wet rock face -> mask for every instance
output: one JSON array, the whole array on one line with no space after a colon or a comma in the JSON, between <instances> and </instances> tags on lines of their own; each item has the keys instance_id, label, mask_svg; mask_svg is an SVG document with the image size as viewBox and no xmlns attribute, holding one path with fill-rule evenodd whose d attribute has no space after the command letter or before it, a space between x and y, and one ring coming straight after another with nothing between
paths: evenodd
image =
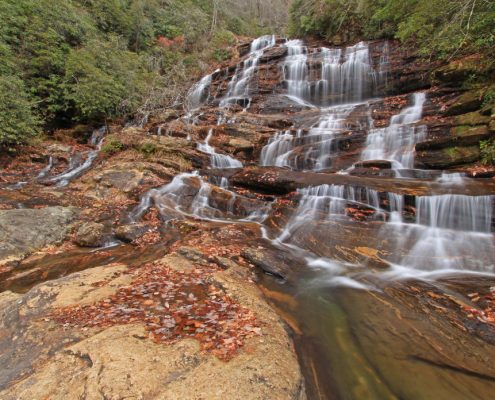
<instances>
[{"instance_id":1,"label":"wet rock face","mask_svg":"<svg viewBox=\"0 0 495 400\"><path fill-rule=\"evenodd\" d=\"M49 245L58 243L65 239L71 227L71 223L74 219L77 213L76 208L56 207L45 207L47 208L36 209L0 210L0 261L11 257L18 258Z\"/></svg>"},{"instance_id":2,"label":"wet rock face","mask_svg":"<svg viewBox=\"0 0 495 400\"><path fill-rule=\"evenodd\" d=\"M77 231L75 237L74 242L78 245L82 247L99 247L103 245L105 241L105 226L100 223L89 222L83 224Z\"/></svg>"}]
</instances>

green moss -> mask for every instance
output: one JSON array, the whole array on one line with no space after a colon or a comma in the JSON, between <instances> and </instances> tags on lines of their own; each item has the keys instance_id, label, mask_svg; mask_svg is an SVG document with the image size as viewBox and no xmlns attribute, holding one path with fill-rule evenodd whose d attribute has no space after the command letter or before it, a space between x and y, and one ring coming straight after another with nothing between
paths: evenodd
<instances>
[{"instance_id":1,"label":"green moss","mask_svg":"<svg viewBox=\"0 0 495 400\"><path fill-rule=\"evenodd\" d=\"M452 159L456 158L457 153L458 155L458 151L457 147L452 147L454 148L449 148L445 149L445 153Z\"/></svg>"},{"instance_id":2,"label":"green moss","mask_svg":"<svg viewBox=\"0 0 495 400\"><path fill-rule=\"evenodd\" d=\"M482 137L488 134L488 128L486 124L484 125L472 126L466 125L456 126L452 128L452 132L454 136L459 137L478 136Z\"/></svg>"}]
</instances>

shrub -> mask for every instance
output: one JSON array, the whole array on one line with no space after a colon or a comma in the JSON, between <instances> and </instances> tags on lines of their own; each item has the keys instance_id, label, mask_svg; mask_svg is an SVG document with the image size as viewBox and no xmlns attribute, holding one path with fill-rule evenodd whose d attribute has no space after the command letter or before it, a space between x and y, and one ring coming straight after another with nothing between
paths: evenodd
<instances>
[{"instance_id":1,"label":"shrub","mask_svg":"<svg viewBox=\"0 0 495 400\"><path fill-rule=\"evenodd\" d=\"M155 153L157 149L155 144L151 142L145 142L139 146L139 151L145 154L151 154Z\"/></svg>"},{"instance_id":2,"label":"shrub","mask_svg":"<svg viewBox=\"0 0 495 400\"><path fill-rule=\"evenodd\" d=\"M495 164L495 140L491 139L483 141L480 142L481 159L481 162L485 165L490 165Z\"/></svg>"},{"instance_id":3,"label":"shrub","mask_svg":"<svg viewBox=\"0 0 495 400\"><path fill-rule=\"evenodd\" d=\"M124 149L124 145L120 140L115 137L107 137L103 145L101 150L105 153L112 155L117 153L123 150Z\"/></svg>"}]
</instances>

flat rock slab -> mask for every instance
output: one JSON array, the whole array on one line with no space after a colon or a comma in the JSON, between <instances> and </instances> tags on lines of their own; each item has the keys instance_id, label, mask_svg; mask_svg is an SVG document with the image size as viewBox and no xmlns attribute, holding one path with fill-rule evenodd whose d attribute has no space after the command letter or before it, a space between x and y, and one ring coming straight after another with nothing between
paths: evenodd
<instances>
[{"instance_id":1,"label":"flat rock slab","mask_svg":"<svg viewBox=\"0 0 495 400\"><path fill-rule=\"evenodd\" d=\"M58 243L65 239L71 224L77 213L77 208L58 207L48 207L40 209L24 209L6 210L0 211L0 261L10 258L18 258L42 248L48 245Z\"/></svg>"},{"instance_id":2,"label":"flat rock slab","mask_svg":"<svg viewBox=\"0 0 495 400\"><path fill-rule=\"evenodd\" d=\"M340 174L332 174L294 171L278 167L248 167L231 176L230 182L235 185L259 190L269 193L286 194L305 187L321 185L347 185L357 187L366 187L381 192L389 192L413 196L422 196L448 194L486 195L495 193L495 183L491 180L481 183L477 181L467 182L462 185L444 185L430 181L411 180L407 179L362 177Z\"/></svg>"}]
</instances>

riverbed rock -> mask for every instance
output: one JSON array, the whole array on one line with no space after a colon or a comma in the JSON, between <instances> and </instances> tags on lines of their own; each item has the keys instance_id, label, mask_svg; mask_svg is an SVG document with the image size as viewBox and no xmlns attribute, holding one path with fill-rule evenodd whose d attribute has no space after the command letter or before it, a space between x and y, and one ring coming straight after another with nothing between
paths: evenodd
<instances>
[{"instance_id":1,"label":"riverbed rock","mask_svg":"<svg viewBox=\"0 0 495 400\"><path fill-rule=\"evenodd\" d=\"M16 258L20 258L30 253L49 245L59 243L65 239L71 227L71 224L78 212L76 208L70 207L57 207L59 206L36 209L0 210L0 261L11 257Z\"/></svg>"},{"instance_id":2,"label":"riverbed rock","mask_svg":"<svg viewBox=\"0 0 495 400\"><path fill-rule=\"evenodd\" d=\"M78 245L82 247L99 247L103 245L105 241L105 227L102 223L88 222L82 225L77 231L75 237L74 242Z\"/></svg>"}]
</instances>

